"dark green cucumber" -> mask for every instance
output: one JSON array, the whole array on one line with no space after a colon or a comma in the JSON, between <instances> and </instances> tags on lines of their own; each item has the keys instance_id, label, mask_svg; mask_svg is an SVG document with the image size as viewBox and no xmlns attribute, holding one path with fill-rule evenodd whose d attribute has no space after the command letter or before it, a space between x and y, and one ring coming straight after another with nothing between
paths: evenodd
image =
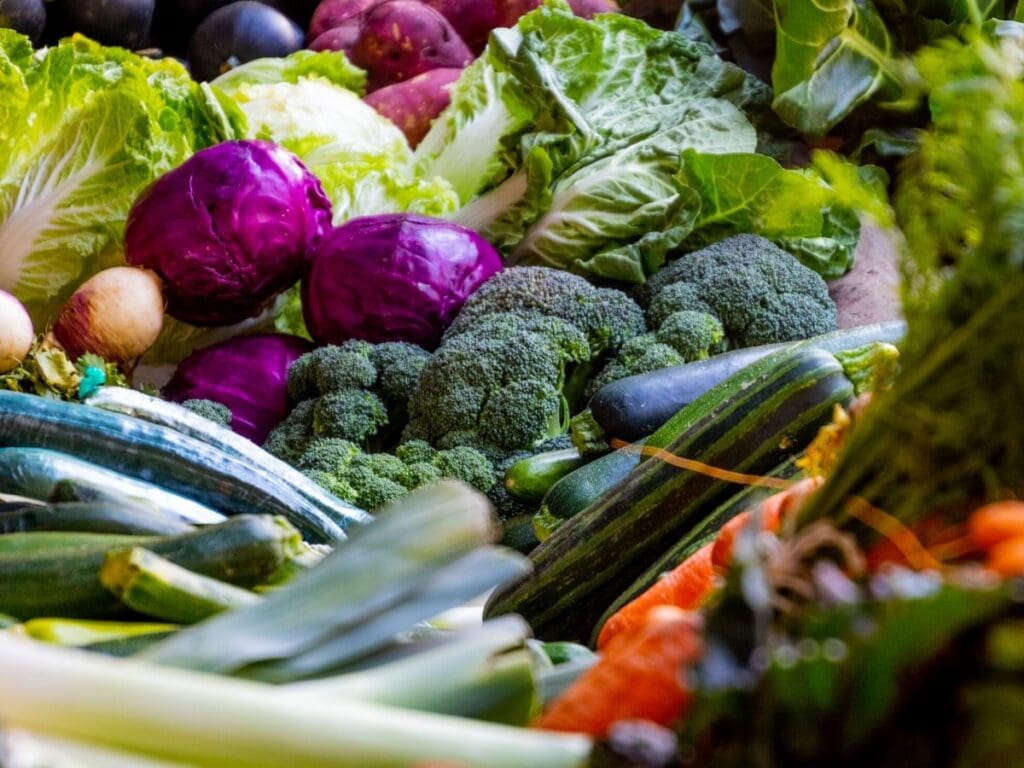
<instances>
[{"instance_id":1,"label":"dark green cucumber","mask_svg":"<svg viewBox=\"0 0 1024 768\"><path fill-rule=\"evenodd\" d=\"M544 541L561 525L584 509L626 477L640 463L642 456L639 450L623 449L606 454L577 469L556 482L544 497L539 510L533 517L533 528L538 541Z\"/></svg>"},{"instance_id":2,"label":"dark green cucumber","mask_svg":"<svg viewBox=\"0 0 1024 768\"><path fill-rule=\"evenodd\" d=\"M656 457L643 460L624 480L562 526L533 552L534 575L494 594L486 607L486 615L518 613L529 622L538 638L588 642L595 624L611 602L685 533L733 493L736 486L702 473L681 469ZM835 405L849 402L854 388L833 354L798 345L765 358L712 389L685 408L648 439L648 445L719 468L753 474L767 473L807 445L821 426L830 420Z\"/></svg>"},{"instance_id":3,"label":"dark green cucumber","mask_svg":"<svg viewBox=\"0 0 1024 768\"><path fill-rule=\"evenodd\" d=\"M897 343L905 334L905 322L895 321L841 330L800 342L766 345L733 350L707 359L621 379L603 387L592 397L589 406L595 421L609 438L636 441L654 432L681 409L710 389L757 361L797 344L808 345L830 352L852 349L876 342Z\"/></svg>"},{"instance_id":4,"label":"dark green cucumber","mask_svg":"<svg viewBox=\"0 0 1024 768\"><path fill-rule=\"evenodd\" d=\"M586 464L588 459L584 457L574 448L549 451L527 457L515 463L505 473L505 487L510 494L525 502L534 504L539 503L552 486L562 478Z\"/></svg>"},{"instance_id":5,"label":"dark green cucumber","mask_svg":"<svg viewBox=\"0 0 1024 768\"><path fill-rule=\"evenodd\" d=\"M34 555L0 553L0 611L24 619L49 616L76 618L113 618L124 611L117 600L100 582L99 573L107 552L115 547L143 546L179 565L200 574L248 588L263 582L288 559L302 553L301 535L282 517L239 515L223 523L173 537L119 537L122 541L104 546L93 546L88 539L101 534L73 534L85 538L87 544L78 549L59 549ZM68 534L11 534L15 537L36 537Z\"/></svg>"},{"instance_id":6,"label":"dark green cucumber","mask_svg":"<svg viewBox=\"0 0 1024 768\"><path fill-rule=\"evenodd\" d=\"M195 528L176 517L169 517L148 506L128 502L116 503L92 503L68 502L44 505L27 504L15 509L0 509L0 534L35 531L69 531L137 535L174 535L188 532Z\"/></svg>"},{"instance_id":7,"label":"dark green cucumber","mask_svg":"<svg viewBox=\"0 0 1024 768\"><path fill-rule=\"evenodd\" d=\"M199 440L162 426L95 408L19 393L0 391L0 446L45 448L63 452L138 479L153 483L229 514L248 513L265 513L285 516L306 534L316 540L344 539L346 525L370 520L366 513L353 509L347 517L326 512L295 491L293 487L253 463L228 454Z\"/></svg>"},{"instance_id":8,"label":"dark green cucumber","mask_svg":"<svg viewBox=\"0 0 1024 768\"><path fill-rule=\"evenodd\" d=\"M732 496L706 516L703 520L687 532L645 571L625 590L619 595L596 624L592 640L596 638L607 619L620 608L643 593L665 573L671 571L702 547L714 540L722 526L738 514L752 507L761 500L771 495L772 491L761 487L747 486ZM799 474L794 459L790 459L767 475L787 479Z\"/></svg>"}]
</instances>

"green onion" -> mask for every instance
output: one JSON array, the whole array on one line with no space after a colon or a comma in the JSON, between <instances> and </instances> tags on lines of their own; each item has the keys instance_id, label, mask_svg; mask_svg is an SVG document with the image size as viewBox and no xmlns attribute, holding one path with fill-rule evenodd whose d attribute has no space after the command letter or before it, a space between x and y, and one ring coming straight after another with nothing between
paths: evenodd
<instances>
[{"instance_id":1,"label":"green onion","mask_svg":"<svg viewBox=\"0 0 1024 768\"><path fill-rule=\"evenodd\" d=\"M588 762L592 744L587 737L516 728L406 710L371 703L282 694L279 687L106 657L0 635L0 724L210 768L403 768L441 761L468 768L583 768Z\"/></svg>"}]
</instances>

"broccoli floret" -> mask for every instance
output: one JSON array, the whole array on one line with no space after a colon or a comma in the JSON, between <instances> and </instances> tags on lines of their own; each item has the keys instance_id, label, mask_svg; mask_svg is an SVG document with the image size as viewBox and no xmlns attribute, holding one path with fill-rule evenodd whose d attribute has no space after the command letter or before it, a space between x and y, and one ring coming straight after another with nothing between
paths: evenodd
<instances>
[{"instance_id":1,"label":"broccoli floret","mask_svg":"<svg viewBox=\"0 0 1024 768\"><path fill-rule=\"evenodd\" d=\"M317 399L313 414L313 431L317 437L341 438L362 444L388 423L388 412L380 398L372 392L359 389L340 389Z\"/></svg>"},{"instance_id":2,"label":"broccoli floret","mask_svg":"<svg viewBox=\"0 0 1024 768\"><path fill-rule=\"evenodd\" d=\"M688 360L671 346L660 342L655 334L644 334L631 340L624 345L618 357L609 362L598 375L594 376L588 383L587 394L591 396L602 387L610 383L629 376L637 375L672 366L684 364Z\"/></svg>"},{"instance_id":3,"label":"broccoli floret","mask_svg":"<svg viewBox=\"0 0 1024 768\"><path fill-rule=\"evenodd\" d=\"M314 410L318 399L308 399L297 404L283 422L270 432L263 446L268 452L289 463L296 465L308 448L314 437L313 426Z\"/></svg>"},{"instance_id":4,"label":"broccoli floret","mask_svg":"<svg viewBox=\"0 0 1024 768\"><path fill-rule=\"evenodd\" d=\"M432 464L436 459L438 451L426 441L420 440L410 440L400 444L396 449L395 454L397 457L407 464L424 463Z\"/></svg>"},{"instance_id":5,"label":"broccoli floret","mask_svg":"<svg viewBox=\"0 0 1024 768\"><path fill-rule=\"evenodd\" d=\"M232 413L230 409L221 403L207 399L190 399L182 402L181 405L194 413L222 426L230 427L232 420Z\"/></svg>"},{"instance_id":6,"label":"broccoli floret","mask_svg":"<svg viewBox=\"0 0 1024 768\"><path fill-rule=\"evenodd\" d=\"M423 486L431 484L440 480L444 477L454 477L454 475L446 475L438 467L431 463L425 462L418 462L406 465L405 478L404 486L410 491Z\"/></svg>"},{"instance_id":7,"label":"broccoli floret","mask_svg":"<svg viewBox=\"0 0 1024 768\"><path fill-rule=\"evenodd\" d=\"M442 477L458 479L486 493L494 487L496 480L494 467L483 453L469 446L461 446L439 451L436 458L436 466Z\"/></svg>"},{"instance_id":8,"label":"broccoli floret","mask_svg":"<svg viewBox=\"0 0 1024 768\"><path fill-rule=\"evenodd\" d=\"M375 345L370 354L370 360L378 373L374 389L390 407L399 406L404 409L406 403L418 384L421 373L430 355L427 351L413 344L405 342L388 342Z\"/></svg>"},{"instance_id":9,"label":"broccoli floret","mask_svg":"<svg viewBox=\"0 0 1024 768\"><path fill-rule=\"evenodd\" d=\"M374 347L366 342L352 340L338 346L321 347L300 357L288 369L288 395L295 402L346 389L370 389L377 380L377 370L369 357Z\"/></svg>"},{"instance_id":10,"label":"broccoli floret","mask_svg":"<svg viewBox=\"0 0 1024 768\"><path fill-rule=\"evenodd\" d=\"M291 399L305 405L299 406L269 438L266 447L281 458L294 461L312 441L327 438L345 439L371 449L385 448L399 435L407 419L407 400L430 353L415 345L402 342L375 344L351 339L342 345L321 347L298 358L290 367L288 373L288 392Z\"/></svg>"},{"instance_id":11,"label":"broccoli floret","mask_svg":"<svg viewBox=\"0 0 1024 768\"><path fill-rule=\"evenodd\" d=\"M685 310L672 313L660 324L654 335L657 342L671 347L687 362L703 359L725 350L725 330L717 317L700 311Z\"/></svg>"},{"instance_id":12,"label":"broccoli floret","mask_svg":"<svg viewBox=\"0 0 1024 768\"><path fill-rule=\"evenodd\" d=\"M638 291L637 298L647 309L647 319L651 328L658 329L675 313L686 310L707 313L717 318L722 324L729 347L742 347L802 339L836 330L836 307L829 295L825 281L793 256L762 237L740 234L678 259L657 273Z\"/></svg>"},{"instance_id":13,"label":"broccoli floret","mask_svg":"<svg viewBox=\"0 0 1024 768\"><path fill-rule=\"evenodd\" d=\"M583 278L564 271L545 267L514 267L498 272L469 297L445 337L450 338L476 326L481 317L502 313L535 313L559 318L576 327L586 335L593 356L615 351L627 340L646 331L642 310L624 293L616 289L598 288Z\"/></svg>"},{"instance_id":14,"label":"broccoli floret","mask_svg":"<svg viewBox=\"0 0 1024 768\"><path fill-rule=\"evenodd\" d=\"M504 450L524 449L565 431L569 408L563 389L568 365L589 361L590 348L584 335L575 327L558 318L508 312L479 318L472 327L465 326L461 333L447 339L424 367L419 386L409 402L410 419L405 439L423 439L439 447L447 434L463 433L469 442L491 443Z\"/></svg>"},{"instance_id":15,"label":"broccoli floret","mask_svg":"<svg viewBox=\"0 0 1024 768\"><path fill-rule=\"evenodd\" d=\"M304 471L322 471L337 475L343 472L350 464L355 457L361 453L359 446L347 440L337 439L323 439L312 441L299 460L297 466Z\"/></svg>"}]
</instances>

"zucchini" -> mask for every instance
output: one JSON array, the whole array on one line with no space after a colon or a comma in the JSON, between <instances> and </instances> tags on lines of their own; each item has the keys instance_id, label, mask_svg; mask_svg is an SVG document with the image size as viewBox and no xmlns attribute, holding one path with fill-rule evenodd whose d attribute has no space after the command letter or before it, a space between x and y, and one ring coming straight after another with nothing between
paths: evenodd
<instances>
[{"instance_id":1,"label":"zucchini","mask_svg":"<svg viewBox=\"0 0 1024 768\"><path fill-rule=\"evenodd\" d=\"M527 503L534 504L540 503L548 491L557 481L584 465L587 461L575 447L544 452L521 459L510 466L505 475L505 488L513 496Z\"/></svg>"},{"instance_id":2,"label":"zucchini","mask_svg":"<svg viewBox=\"0 0 1024 768\"><path fill-rule=\"evenodd\" d=\"M0 611L24 619L49 616L76 618L114 618L125 610L100 581L99 573L108 550L120 547L143 546L181 566L198 573L244 587L251 587L265 580L287 560L302 552L301 536L284 518L240 514L224 523L172 537L122 537L115 543L96 544L99 534L72 534L83 541L77 548L40 551L34 555L10 552L0 554ZM66 536L70 534L26 533L0 538Z\"/></svg>"},{"instance_id":3,"label":"zucchini","mask_svg":"<svg viewBox=\"0 0 1024 768\"><path fill-rule=\"evenodd\" d=\"M365 520L365 513L328 492L290 465L269 453L248 439L177 404L165 401L136 390L123 387L102 387L87 400L87 404L107 411L137 418L166 427L204 442L228 454L259 467L290 486L305 499L328 515L343 519L351 516Z\"/></svg>"},{"instance_id":4,"label":"zucchini","mask_svg":"<svg viewBox=\"0 0 1024 768\"><path fill-rule=\"evenodd\" d=\"M256 594L224 582L197 574L141 547L134 547L108 551L99 574L100 582L128 607L146 616L180 624L193 624L224 611L251 605L261 599Z\"/></svg>"},{"instance_id":5,"label":"zucchini","mask_svg":"<svg viewBox=\"0 0 1024 768\"><path fill-rule=\"evenodd\" d=\"M91 407L7 391L0 391L0 446L35 447L60 451L127 475L153 483L229 514L246 513L263 513L283 515L314 540L344 539L346 527L355 522L369 521L369 515L361 510L346 509L345 514L328 513L299 494L289 485L252 462L225 453L203 442L166 427Z\"/></svg>"},{"instance_id":6,"label":"zucchini","mask_svg":"<svg viewBox=\"0 0 1024 768\"><path fill-rule=\"evenodd\" d=\"M203 524L223 522L224 516L210 508L146 482L134 479L89 462L59 452L37 448L0 448L0 490L41 500L119 503L127 500L147 505L166 515L175 517L186 523Z\"/></svg>"},{"instance_id":7,"label":"zucchini","mask_svg":"<svg viewBox=\"0 0 1024 768\"><path fill-rule=\"evenodd\" d=\"M595 640L603 625L612 614L647 590L664 574L672 570L705 545L714 540L722 526L738 514L751 508L760 501L773 493L770 489L754 486L748 486L725 501L685 534L619 595L596 624L592 639ZM777 468L768 475L786 479L795 477L799 472L794 459L790 459Z\"/></svg>"},{"instance_id":8,"label":"zucchini","mask_svg":"<svg viewBox=\"0 0 1024 768\"><path fill-rule=\"evenodd\" d=\"M130 503L91 503L70 502L45 505L21 505L16 509L0 508L0 534L34 531L70 531L138 535L174 535L194 530L192 526L175 517L169 518L149 507Z\"/></svg>"},{"instance_id":9,"label":"zucchini","mask_svg":"<svg viewBox=\"0 0 1024 768\"><path fill-rule=\"evenodd\" d=\"M154 537L140 536L125 534L106 534L87 532L50 531L33 531L0 535L0 558L45 556L57 553L80 554L84 552L105 551L113 547L140 545L153 541Z\"/></svg>"},{"instance_id":10,"label":"zucchini","mask_svg":"<svg viewBox=\"0 0 1024 768\"><path fill-rule=\"evenodd\" d=\"M761 359L798 344L833 352L857 348L875 342L897 343L905 333L905 322L895 321L841 330L804 341L760 346L738 349L703 360L625 378L607 385L594 394L589 404L593 417L606 436L632 442L647 436L659 428L681 409L710 389Z\"/></svg>"},{"instance_id":11,"label":"zucchini","mask_svg":"<svg viewBox=\"0 0 1024 768\"><path fill-rule=\"evenodd\" d=\"M544 497L539 510L533 517L533 528L538 541L544 541L563 523L581 511L624 479L640 463L642 456L638 450L628 450L622 449L606 454L572 472L555 483Z\"/></svg>"},{"instance_id":12,"label":"zucchini","mask_svg":"<svg viewBox=\"0 0 1024 768\"><path fill-rule=\"evenodd\" d=\"M588 642L595 624L611 602L672 544L735 491L733 485L705 474L681 469L656 458L644 459L625 479L564 524L532 553L534 575L495 593L487 604L486 615L519 613L529 622L538 638ZM712 466L752 474L766 473L806 446L831 417L836 404L845 404L853 397L853 386L838 360L830 353L807 346L797 346L771 355L707 392L681 411L647 440L647 444Z\"/></svg>"}]
</instances>

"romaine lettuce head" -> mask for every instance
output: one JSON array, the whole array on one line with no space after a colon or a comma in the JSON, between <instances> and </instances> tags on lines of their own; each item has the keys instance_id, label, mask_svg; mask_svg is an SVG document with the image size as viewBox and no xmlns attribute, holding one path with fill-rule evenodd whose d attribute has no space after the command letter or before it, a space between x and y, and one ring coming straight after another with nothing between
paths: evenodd
<instances>
[{"instance_id":1,"label":"romaine lettuce head","mask_svg":"<svg viewBox=\"0 0 1024 768\"><path fill-rule=\"evenodd\" d=\"M0 287L22 299L40 327L52 319L66 297L90 274L119 261L125 218L136 196L153 180L205 146L239 136L244 130L245 118L233 104L209 88L196 84L175 60L154 61L77 36L35 53L27 39L9 30L0 30L0 195Z\"/></svg>"}]
</instances>

